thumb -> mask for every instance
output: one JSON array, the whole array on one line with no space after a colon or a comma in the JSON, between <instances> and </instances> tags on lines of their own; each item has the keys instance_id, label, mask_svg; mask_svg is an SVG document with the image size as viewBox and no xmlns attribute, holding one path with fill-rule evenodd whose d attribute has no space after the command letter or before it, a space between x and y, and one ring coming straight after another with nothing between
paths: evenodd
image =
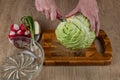
<instances>
[{"instance_id":1,"label":"thumb","mask_svg":"<svg viewBox=\"0 0 120 80\"><path fill-rule=\"evenodd\" d=\"M78 11L78 9L76 8L74 9L69 13L64 17L69 17L77 13Z\"/></svg>"}]
</instances>

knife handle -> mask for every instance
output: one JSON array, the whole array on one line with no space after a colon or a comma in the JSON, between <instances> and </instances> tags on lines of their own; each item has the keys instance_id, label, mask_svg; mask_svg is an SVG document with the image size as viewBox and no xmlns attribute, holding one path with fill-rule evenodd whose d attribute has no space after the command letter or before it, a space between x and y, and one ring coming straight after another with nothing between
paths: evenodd
<instances>
[{"instance_id":1,"label":"knife handle","mask_svg":"<svg viewBox=\"0 0 120 80\"><path fill-rule=\"evenodd\" d=\"M62 17L58 12L56 18L60 20Z\"/></svg>"},{"instance_id":2,"label":"knife handle","mask_svg":"<svg viewBox=\"0 0 120 80\"><path fill-rule=\"evenodd\" d=\"M65 18L58 13L57 14L56 18L62 22L67 21Z\"/></svg>"}]
</instances>

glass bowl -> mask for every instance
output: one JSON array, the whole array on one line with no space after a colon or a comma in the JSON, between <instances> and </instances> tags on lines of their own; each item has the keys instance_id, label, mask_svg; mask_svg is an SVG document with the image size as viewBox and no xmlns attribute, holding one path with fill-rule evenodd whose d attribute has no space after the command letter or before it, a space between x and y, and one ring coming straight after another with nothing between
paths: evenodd
<instances>
[{"instance_id":1,"label":"glass bowl","mask_svg":"<svg viewBox=\"0 0 120 80\"><path fill-rule=\"evenodd\" d=\"M29 38L25 37L23 37L17 36L19 37L12 38L10 41L10 43L12 43L9 47L9 52L8 52L6 57L5 58L2 62L2 65L0 67L0 79L3 80L33 80L33 78L34 78L36 74L40 72L43 65L44 57L44 51L42 47L38 42L34 41L34 42L33 44L33 40Z\"/></svg>"}]
</instances>

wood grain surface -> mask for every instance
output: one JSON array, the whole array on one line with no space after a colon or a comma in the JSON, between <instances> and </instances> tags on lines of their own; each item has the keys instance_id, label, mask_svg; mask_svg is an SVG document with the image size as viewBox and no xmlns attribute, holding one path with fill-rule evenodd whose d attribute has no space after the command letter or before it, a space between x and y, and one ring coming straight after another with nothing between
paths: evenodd
<instances>
[{"instance_id":1,"label":"wood grain surface","mask_svg":"<svg viewBox=\"0 0 120 80\"><path fill-rule=\"evenodd\" d=\"M42 40L41 41L45 54L45 60L44 64L47 65L53 65L57 66L61 65L61 66L65 65L69 66L69 65L73 66L74 65L107 65L111 63L112 59L112 50L110 41L106 34L103 30L100 30L99 36L97 37L95 41L97 40L98 42L93 43L89 48L85 49L80 49L74 50L66 48L61 44L60 43L57 39L55 34L55 30L53 30L49 31L51 30L43 32L42 36ZM99 49L100 51L97 50ZM99 45L98 43L99 41Z\"/></svg>"},{"instance_id":2,"label":"wood grain surface","mask_svg":"<svg viewBox=\"0 0 120 80\"><path fill-rule=\"evenodd\" d=\"M100 13L101 29L103 29L107 34L110 39L112 45L113 53L113 61L111 65L107 66L71 66L73 67L67 66L62 66L58 67L52 66L44 66L41 72L35 80L120 80L120 67L119 69L120 63L120 0L97 0L99 5ZM24 15L32 15L34 18L35 19L39 21L42 27L42 30L46 30L51 29L56 27L58 23L58 21L51 22L51 21L46 19L43 15L36 11L34 4L34 0L0 0L0 62L10 53L8 52L12 50L9 49L9 42L7 38L8 31L11 24L16 23L20 24L19 21L20 17ZM56 0L58 6L62 14L64 15L66 14L73 9L76 5L78 0Z\"/></svg>"}]
</instances>

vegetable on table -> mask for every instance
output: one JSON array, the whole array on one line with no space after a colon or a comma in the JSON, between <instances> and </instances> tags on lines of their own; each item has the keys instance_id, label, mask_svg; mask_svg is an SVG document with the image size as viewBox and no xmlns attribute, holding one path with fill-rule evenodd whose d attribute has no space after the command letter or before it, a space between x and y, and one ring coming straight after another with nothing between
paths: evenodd
<instances>
[{"instance_id":1,"label":"vegetable on table","mask_svg":"<svg viewBox=\"0 0 120 80\"><path fill-rule=\"evenodd\" d=\"M30 16L23 16L21 19L22 22L30 32L31 34L31 41L32 39L31 44L31 50L34 51L32 50L38 49L38 48L35 42L35 26L33 18ZM33 49L34 47L35 49Z\"/></svg>"},{"instance_id":2,"label":"vegetable on table","mask_svg":"<svg viewBox=\"0 0 120 80\"><path fill-rule=\"evenodd\" d=\"M15 24L11 25L10 30L11 28L11 31L17 32L20 28L18 24Z\"/></svg>"},{"instance_id":3,"label":"vegetable on table","mask_svg":"<svg viewBox=\"0 0 120 80\"><path fill-rule=\"evenodd\" d=\"M22 24L20 26L17 24L12 24L10 27L10 31L9 36L8 34L9 39L13 37L19 36L28 37L32 39L33 41L36 40L37 37L37 41L39 37L41 32L41 29L39 24L38 21L34 21L32 17L30 16L24 16L21 18Z\"/></svg>"},{"instance_id":4,"label":"vegetable on table","mask_svg":"<svg viewBox=\"0 0 120 80\"><path fill-rule=\"evenodd\" d=\"M35 31L34 22L33 18L30 16L23 16L21 19L22 23L26 26L26 28L30 31L32 40L34 41L34 35Z\"/></svg>"},{"instance_id":5,"label":"vegetable on table","mask_svg":"<svg viewBox=\"0 0 120 80\"><path fill-rule=\"evenodd\" d=\"M24 24L21 24L20 26L20 30L25 31L27 30Z\"/></svg>"},{"instance_id":6,"label":"vegetable on table","mask_svg":"<svg viewBox=\"0 0 120 80\"><path fill-rule=\"evenodd\" d=\"M81 14L77 15L75 15L67 19L67 21L61 22L57 27L55 31L56 36L58 41L64 46L67 48L74 49L88 48L93 42L95 38L95 32L90 31L90 23L88 19L84 16Z\"/></svg>"},{"instance_id":7,"label":"vegetable on table","mask_svg":"<svg viewBox=\"0 0 120 80\"><path fill-rule=\"evenodd\" d=\"M24 25L25 24L21 24L20 27L18 24L14 24L10 26L10 33L8 34L8 38L11 39L14 37L18 36L29 37L30 37L30 33L28 34L26 34L26 31L28 31Z\"/></svg>"},{"instance_id":8,"label":"vegetable on table","mask_svg":"<svg viewBox=\"0 0 120 80\"><path fill-rule=\"evenodd\" d=\"M39 23L36 21L34 21L35 31L35 35L39 35L41 31Z\"/></svg>"},{"instance_id":9,"label":"vegetable on table","mask_svg":"<svg viewBox=\"0 0 120 80\"><path fill-rule=\"evenodd\" d=\"M35 40L40 39L39 38L40 34L40 26L38 22L33 20L34 19L30 16L24 16L21 18L22 24L20 26L17 24L15 24L11 25L10 29L10 33L8 35L9 40L12 44L13 43L13 39L16 37L20 37L19 36L30 38L31 42L30 40L31 44L30 42L31 46L31 51L32 51L39 48L37 46L35 42ZM37 39L36 38L37 36Z\"/></svg>"}]
</instances>

